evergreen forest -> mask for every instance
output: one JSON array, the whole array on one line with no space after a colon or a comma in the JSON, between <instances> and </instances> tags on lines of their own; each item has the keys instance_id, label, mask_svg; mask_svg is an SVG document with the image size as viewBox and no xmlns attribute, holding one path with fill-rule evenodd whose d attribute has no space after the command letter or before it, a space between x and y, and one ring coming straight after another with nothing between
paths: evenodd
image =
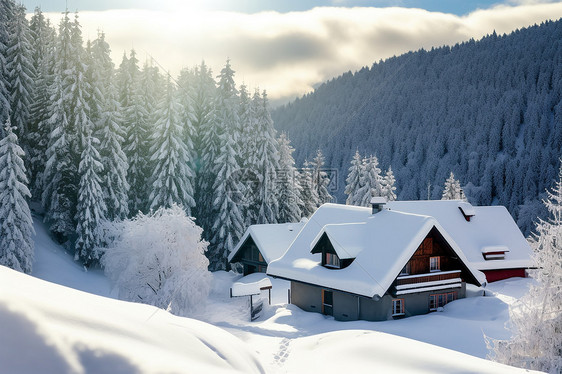
<instances>
[{"instance_id":1,"label":"evergreen forest","mask_svg":"<svg viewBox=\"0 0 562 374\"><path fill-rule=\"evenodd\" d=\"M543 23L505 35L491 34L478 41L472 40L456 45L417 51L380 61L353 73L349 72L321 85L313 92L274 110L272 114L277 129L288 134L296 150L295 157L297 164L303 163L319 149L325 154L327 166L337 171L337 184L332 180L333 191L339 203L345 201L344 189L347 172L356 151L365 157L376 155L382 169L392 167L396 181L398 199L439 199L442 195L443 184L452 171L457 177L469 202L476 205L505 205L524 233L529 234L538 215L544 217L546 212L541 201L547 188L557 176L562 144L562 21Z\"/></svg>"}]
</instances>

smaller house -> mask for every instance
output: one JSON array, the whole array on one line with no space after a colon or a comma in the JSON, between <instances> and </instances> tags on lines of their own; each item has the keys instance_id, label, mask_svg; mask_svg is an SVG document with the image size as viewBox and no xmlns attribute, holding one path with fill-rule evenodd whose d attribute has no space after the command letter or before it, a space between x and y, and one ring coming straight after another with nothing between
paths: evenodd
<instances>
[{"instance_id":1,"label":"smaller house","mask_svg":"<svg viewBox=\"0 0 562 374\"><path fill-rule=\"evenodd\" d=\"M241 263L243 266L243 272L244 276L257 272L265 273L270 262L282 256L292 242L305 224L305 221L297 223L271 224L263 224L251 225L246 231L238 244L230 254L228 259L230 263Z\"/></svg>"},{"instance_id":2,"label":"smaller house","mask_svg":"<svg viewBox=\"0 0 562 374\"><path fill-rule=\"evenodd\" d=\"M459 247L444 228L434 217L386 209L384 202L374 199L372 209L333 204L323 204L311 217L281 257L270 263L266 274L291 281L291 302L304 310L333 316L338 320L385 320L426 313L435 310L456 299L466 297L466 282L479 286L487 283L484 275L472 267Z\"/></svg>"}]
</instances>

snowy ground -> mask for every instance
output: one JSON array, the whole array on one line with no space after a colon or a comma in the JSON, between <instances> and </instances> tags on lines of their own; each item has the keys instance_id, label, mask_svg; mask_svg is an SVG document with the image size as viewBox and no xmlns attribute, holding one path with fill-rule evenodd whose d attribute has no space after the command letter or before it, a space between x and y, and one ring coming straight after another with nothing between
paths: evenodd
<instances>
[{"instance_id":1,"label":"snowy ground","mask_svg":"<svg viewBox=\"0 0 562 374\"><path fill-rule=\"evenodd\" d=\"M42 372L65 372L57 369L62 367L71 372L110 372L198 372L237 371L277 373L363 371L367 368L374 368L379 372L393 371L418 373L455 372L502 373L523 371L484 360L488 353L483 334L495 338L506 338L510 335L504 326L508 318L508 306L525 292L531 280L514 279L495 283L487 287L489 296L461 299L447 305L444 311L395 321L375 322L339 322L319 314L304 312L292 305L286 305L288 282L273 279L273 306L267 307L258 321L250 323L247 298L229 298L229 288L240 276L224 272L214 273L213 289L204 311L193 317L209 324L190 319L175 317L153 307L102 298L51 285L1 268L0 282L16 285L13 291L0 294L0 325L15 327L0 332L0 362L13 362L18 352L30 351L43 358L43 351L54 349L63 359L43 368ZM33 276L102 296L112 297L111 286L101 272L84 270L72 261L71 257L50 240L42 224L36 222L36 259ZM13 339L14 335L22 336L27 345L22 347L22 339ZM6 350L7 345L15 348Z\"/></svg>"}]
</instances>

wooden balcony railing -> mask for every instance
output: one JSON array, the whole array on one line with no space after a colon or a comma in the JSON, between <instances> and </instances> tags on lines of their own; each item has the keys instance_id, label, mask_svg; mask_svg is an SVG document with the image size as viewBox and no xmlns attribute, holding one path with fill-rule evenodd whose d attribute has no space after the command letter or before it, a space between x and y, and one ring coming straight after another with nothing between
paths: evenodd
<instances>
[{"instance_id":1,"label":"wooden balcony railing","mask_svg":"<svg viewBox=\"0 0 562 374\"><path fill-rule=\"evenodd\" d=\"M429 282L446 280L451 279L460 278L461 270L455 270L451 271L448 271L429 273L413 275L398 276L396 284L397 286L404 285L422 283Z\"/></svg>"}]
</instances>

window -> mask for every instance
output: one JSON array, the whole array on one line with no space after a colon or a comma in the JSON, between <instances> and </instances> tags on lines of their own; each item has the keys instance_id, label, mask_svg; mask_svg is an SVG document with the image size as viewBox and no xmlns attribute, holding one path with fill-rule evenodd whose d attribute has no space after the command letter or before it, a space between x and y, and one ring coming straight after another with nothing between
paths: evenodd
<instances>
[{"instance_id":1,"label":"window","mask_svg":"<svg viewBox=\"0 0 562 374\"><path fill-rule=\"evenodd\" d=\"M410 262L408 262L403 268L400 273L400 275L409 275L410 273Z\"/></svg>"},{"instance_id":2,"label":"window","mask_svg":"<svg viewBox=\"0 0 562 374\"><path fill-rule=\"evenodd\" d=\"M322 293L322 313L326 315L333 315L333 295L332 291L324 290L323 288Z\"/></svg>"},{"instance_id":3,"label":"window","mask_svg":"<svg viewBox=\"0 0 562 374\"><path fill-rule=\"evenodd\" d=\"M329 267L341 268L340 267L340 261L339 257L335 254L331 253L326 253L325 256L325 265Z\"/></svg>"},{"instance_id":4,"label":"window","mask_svg":"<svg viewBox=\"0 0 562 374\"><path fill-rule=\"evenodd\" d=\"M392 304L392 315L395 316L404 315L404 299L393 299Z\"/></svg>"},{"instance_id":5,"label":"window","mask_svg":"<svg viewBox=\"0 0 562 374\"><path fill-rule=\"evenodd\" d=\"M434 294L429 296L429 307L430 311L432 310L436 310L437 308L442 307L448 303L454 301L456 298L456 292L447 292L449 293L438 294Z\"/></svg>"},{"instance_id":6,"label":"window","mask_svg":"<svg viewBox=\"0 0 562 374\"><path fill-rule=\"evenodd\" d=\"M438 256L434 257L430 257L430 272L439 271L440 269L440 257Z\"/></svg>"}]
</instances>

